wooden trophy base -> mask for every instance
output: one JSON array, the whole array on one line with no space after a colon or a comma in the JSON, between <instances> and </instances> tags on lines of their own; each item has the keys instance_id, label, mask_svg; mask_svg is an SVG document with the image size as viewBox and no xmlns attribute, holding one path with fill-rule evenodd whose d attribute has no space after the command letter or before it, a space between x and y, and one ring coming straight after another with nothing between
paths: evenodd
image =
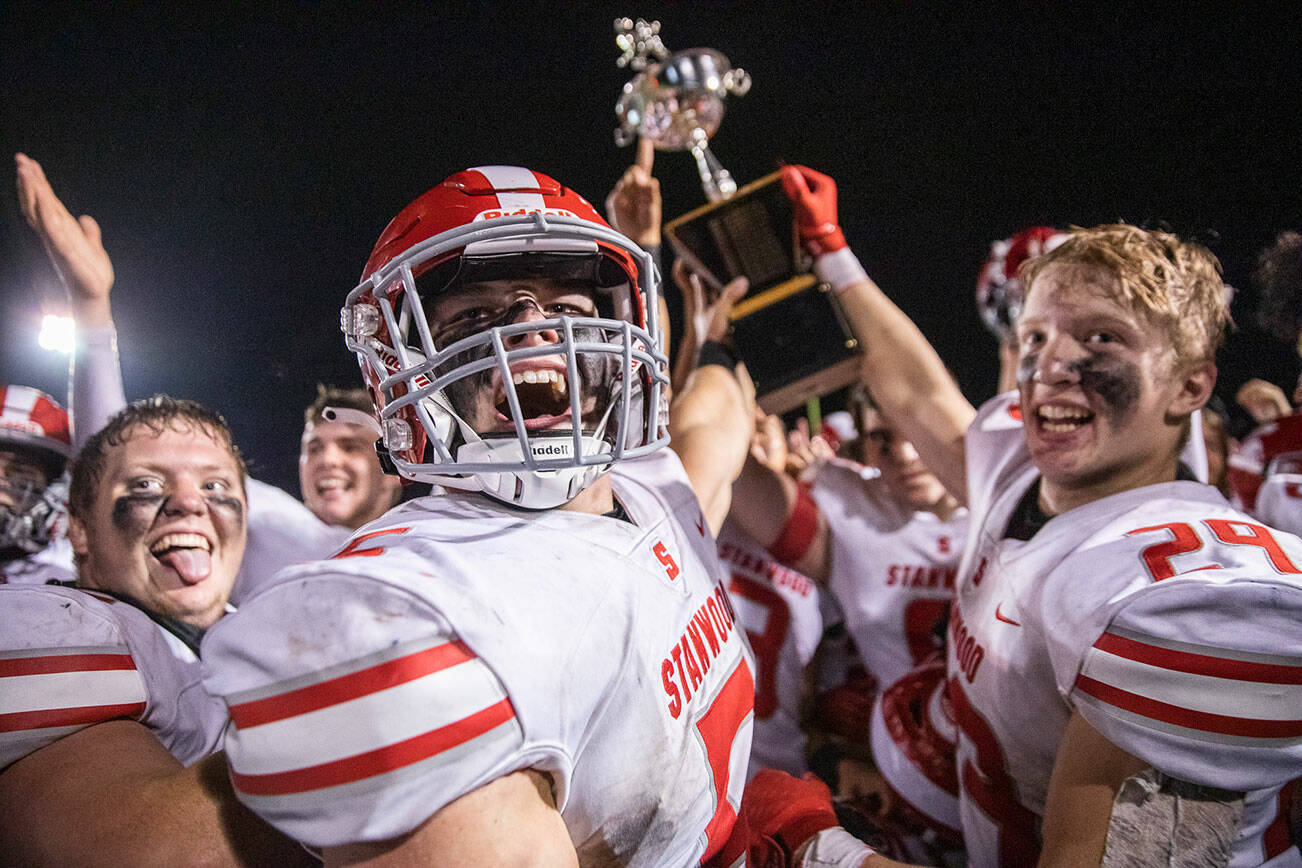
<instances>
[{"instance_id":1,"label":"wooden trophy base","mask_svg":"<svg viewBox=\"0 0 1302 868\"><path fill-rule=\"evenodd\" d=\"M810 397L823 396L858 380L859 349L831 290L804 270L792 207L781 186L778 172L743 187L729 199L703 206L667 223L663 231L677 255L684 259L715 293L737 276L747 276L751 288L732 310L732 339L739 358L745 362L756 385L758 402L767 413L782 413L805 404Z\"/></svg>"}]
</instances>

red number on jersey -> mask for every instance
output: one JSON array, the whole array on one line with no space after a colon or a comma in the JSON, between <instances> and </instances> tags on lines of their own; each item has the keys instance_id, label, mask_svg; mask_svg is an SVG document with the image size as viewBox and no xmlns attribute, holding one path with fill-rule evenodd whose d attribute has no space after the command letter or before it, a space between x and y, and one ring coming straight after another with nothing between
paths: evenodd
<instances>
[{"instance_id":1,"label":"red number on jersey","mask_svg":"<svg viewBox=\"0 0 1302 868\"><path fill-rule=\"evenodd\" d=\"M768 719L778 708L778 698L776 681L781 652L790 628L790 611L784 599L771 588L737 573L732 573L729 593L750 601L765 611L764 623L746 623L747 607L741 607L741 619L756 658L758 685L754 700L756 719Z\"/></svg>"},{"instance_id":2,"label":"red number on jersey","mask_svg":"<svg viewBox=\"0 0 1302 868\"><path fill-rule=\"evenodd\" d=\"M943 625L946 620L952 601L947 599L916 599L907 604L904 615L904 632L913 663L917 665L936 656L937 652L942 652L945 646Z\"/></svg>"},{"instance_id":3,"label":"red number on jersey","mask_svg":"<svg viewBox=\"0 0 1302 868\"><path fill-rule=\"evenodd\" d=\"M343 549L331 557L331 559L339 559L351 557L372 557L380 555L385 549L381 546L375 546L367 548L361 548L362 545L372 539L391 534L399 534L408 532L411 527L400 527L371 532L361 535L350 540Z\"/></svg>"},{"instance_id":4,"label":"red number on jersey","mask_svg":"<svg viewBox=\"0 0 1302 868\"><path fill-rule=\"evenodd\" d=\"M964 757L960 770L963 791L998 828L998 844L999 864L1009 866L1033 865L1037 862L1040 849L1036 815L1018 802L1013 781L1007 770L1004 754L990 725L971 704L957 679L950 677L947 689L957 726L976 752L976 764Z\"/></svg>"},{"instance_id":5,"label":"red number on jersey","mask_svg":"<svg viewBox=\"0 0 1302 868\"><path fill-rule=\"evenodd\" d=\"M706 827L707 846L701 861L705 862L719 851L727 839L735 822L745 783L745 774L740 775L734 780L731 774L731 762L737 735L753 706L755 688L752 676L745 660L741 659L695 725L705 752L715 795L715 812Z\"/></svg>"},{"instance_id":6,"label":"red number on jersey","mask_svg":"<svg viewBox=\"0 0 1302 868\"><path fill-rule=\"evenodd\" d=\"M1174 556L1199 551L1205 544L1194 525L1177 522L1136 529L1126 534L1133 535L1158 531L1169 531L1173 539L1144 548L1140 554L1155 582L1175 576L1177 572L1170 559ZM1245 545L1260 548L1277 571L1283 573L1302 573L1292 562L1266 527L1251 522L1220 519L1209 519L1202 523L1218 541L1232 545ZM1220 569L1219 564L1208 564L1194 569Z\"/></svg>"}]
</instances>

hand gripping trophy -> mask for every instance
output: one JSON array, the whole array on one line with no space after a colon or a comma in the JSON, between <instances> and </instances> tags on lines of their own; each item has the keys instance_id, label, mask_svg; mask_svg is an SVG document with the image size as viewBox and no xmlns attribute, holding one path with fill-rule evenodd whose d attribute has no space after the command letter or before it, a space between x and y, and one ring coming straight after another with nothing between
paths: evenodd
<instances>
[{"instance_id":1,"label":"hand gripping trophy","mask_svg":"<svg viewBox=\"0 0 1302 868\"><path fill-rule=\"evenodd\" d=\"M818 283L801 248L793 213L776 172L740 188L708 147L723 119L726 96L743 96L751 86L751 77L716 50L701 47L669 53L660 37L660 21L616 19L616 43L623 53L616 62L637 72L624 86L616 106L616 145L625 146L642 137L662 151L690 151L695 159L708 204L666 223L663 231L679 257L685 259L715 292L738 275L749 278L749 294L732 308L732 342L756 384L759 403L769 413L782 413L857 380L858 348L828 286Z\"/></svg>"}]
</instances>

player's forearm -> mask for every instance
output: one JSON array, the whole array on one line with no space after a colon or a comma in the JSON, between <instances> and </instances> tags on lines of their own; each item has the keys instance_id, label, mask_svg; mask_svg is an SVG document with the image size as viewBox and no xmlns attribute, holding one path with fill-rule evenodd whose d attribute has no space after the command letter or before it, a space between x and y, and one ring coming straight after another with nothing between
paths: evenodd
<instances>
[{"instance_id":1,"label":"player's forearm","mask_svg":"<svg viewBox=\"0 0 1302 868\"><path fill-rule=\"evenodd\" d=\"M111 320L106 326L92 327L77 318L75 349L70 365L70 384L69 405L73 426L74 450L78 451L88 438L103 427L112 416L124 408L126 404L115 330Z\"/></svg>"},{"instance_id":2,"label":"player's forearm","mask_svg":"<svg viewBox=\"0 0 1302 868\"><path fill-rule=\"evenodd\" d=\"M925 464L959 500L965 500L965 481L963 459L963 437L976 412L964 397L939 356L916 325L869 279L865 278L843 288L838 298L863 352L861 376L884 413L917 448Z\"/></svg>"},{"instance_id":3,"label":"player's forearm","mask_svg":"<svg viewBox=\"0 0 1302 868\"><path fill-rule=\"evenodd\" d=\"M753 425L745 395L735 375L721 365L709 364L694 371L671 407L670 420L671 446L679 456L713 531L717 533L727 515L731 499L731 485L740 472L748 451Z\"/></svg>"}]
</instances>

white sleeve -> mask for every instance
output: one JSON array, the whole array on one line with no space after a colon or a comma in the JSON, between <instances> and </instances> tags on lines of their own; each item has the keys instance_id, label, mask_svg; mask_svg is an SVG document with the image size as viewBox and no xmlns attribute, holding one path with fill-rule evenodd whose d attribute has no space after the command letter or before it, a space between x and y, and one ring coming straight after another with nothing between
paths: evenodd
<instances>
[{"instance_id":1,"label":"white sleeve","mask_svg":"<svg viewBox=\"0 0 1302 868\"><path fill-rule=\"evenodd\" d=\"M0 636L0 768L86 727L116 719L136 720L148 727L180 762L187 765L218 749L225 718L219 705L201 689L199 663L177 660L157 626L129 604L74 589L33 586L14 586L0 589L0 607L5 614Z\"/></svg>"},{"instance_id":2,"label":"white sleeve","mask_svg":"<svg viewBox=\"0 0 1302 868\"><path fill-rule=\"evenodd\" d=\"M389 839L413 830L447 803L505 774L532 764L522 752L523 733L512 703L498 677L432 608L411 594L363 577L313 574L280 581L211 629L202 644L206 688L225 700L232 721L225 740L232 780L240 800L289 836L317 847Z\"/></svg>"},{"instance_id":3,"label":"white sleeve","mask_svg":"<svg viewBox=\"0 0 1302 868\"><path fill-rule=\"evenodd\" d=\"M1191 576L1168 579L1126 597L1103 631L1082 654L1069 698L1085 719L1113 743L1171 776L1200 784L1241 791L1276 786L1302 775L1302 587L1284 581L1234 579L1217 570L1213 581Z\"/></svg>"},{"instance_id":4,"label":"white sleeve","mask_svg":"<svg viewBox=\"0 0 1302 868\"><path fill-rule=\"evenodd\" d=\"M349 528L326 525L300 501L278 488L251 478L246 483L249 510L247 543L244 556L232 590L231 603L237 606L267 585L280 570L288 566L327 557L343 545L353 533Z\"/></svg>"},{"instance_id":5,"label":"white sleeve","mask_svg":"<svg viewBox=\"0 0 1302 868\"><path fill-rule=\"evenodd\" d=\"M74 353L71 364L69 405L72 422L74 454L79 451L89 437L105 426L110 418L126 406L115 327L109 324L103 327L77 330Z\"/></svg>"}]
</instances>

